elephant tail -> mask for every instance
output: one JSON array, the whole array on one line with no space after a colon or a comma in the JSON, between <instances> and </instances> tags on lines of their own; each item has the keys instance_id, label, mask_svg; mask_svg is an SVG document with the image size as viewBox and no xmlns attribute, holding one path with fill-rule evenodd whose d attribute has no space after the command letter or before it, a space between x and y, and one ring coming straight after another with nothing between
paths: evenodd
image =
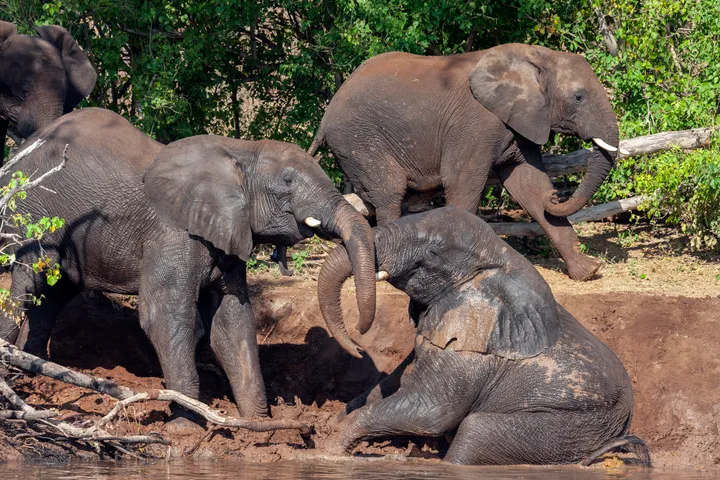
<instances>
[{"instance_id":1,"label":"elephant tail","mask_svg":"<svg viewBox=\"0 0 720 480\"><path fill-rule=\"evenodd\" d=\"M645 442L637 436L631 435L627 435L613 440L591 454L580 464L583 466L589 466L597 460L603 455L611 451L618 450L624 453L634 454L638 459L629 461L626 463L638 463L643 466L652 467L649 450ZM621 459L624 463L627 459Z\"/></svg>"},{"instance_id":2,"label":"elephant tail","mask_svg":"<svg viewBox=\"0 0 720 480\"><path fill-rule=\"evenodd\" d=\"M322 123L308 151L311 156L314 156L319 148L325 144L325 140Z\"/></svg>"}]
</instances>

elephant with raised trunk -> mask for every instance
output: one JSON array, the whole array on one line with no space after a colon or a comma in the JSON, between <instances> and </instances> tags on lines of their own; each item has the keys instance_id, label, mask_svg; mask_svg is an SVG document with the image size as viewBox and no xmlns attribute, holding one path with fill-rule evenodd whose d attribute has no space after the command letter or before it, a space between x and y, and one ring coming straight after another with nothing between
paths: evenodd
<instances>
[{"instance_id":1,"label":"elephant with raised trunk","mask_svg":"<svg viewBox=\"0 0 720 480\"><path fill-rule=\"evenodd\" d=\"M37 130L51 123L62 115L71 111L80 101L91 93L96 83L97 75L88 58L66 29L56 25L33 27L40 37L18 34L16 25L0 20L0 134L3 144L10 122L14 123L20 138L27 138ZM0 165L3 159L4 152L0 157Z\"/></svg>"},{"instance_id":2,"label":"elephant with raised trunk","mask_svg":"<svg viewBox=\"0 0 720 480\"><path fill-rule=\"evenodd\" d=\"M196 345L204 332L208 332L212 350L228 377L241 416L266 415L267 409L264 384L260 372L254 320L246 285L246 264L255 243L293 244L316 233L325 237L342 239L352 259L356 276L357 298L364 324L372 324L375 311L374 247L370 225L342 196L312 157L295 145L274 141L246 141L213 136L200 136L183 139L164 147L139 131L122 117L105 109L89 108L67 114L26 141L25 149L35 148L17 164L18 170L43 173L59 163L66 145L68 160L64 169L48 178L43 189L33 189L19 205L21 213L65 218L66 226L42 239L43 252L62 267L62 280L50 288L43 275L20 267L12 269L11 297L24 299L27 317L20 334L12 318L1 317L0 336L22 345L33 354L45 355L56 314L82 289L137 295L140 323L157 351L167 387L197 399L200 393L195 358ZM18 249L16 265L33 263L40 254L37 243ZM38 307L28 298L45 296Z\"/></svg>"},{"instance_id":3,"label":"elephant with raised trunk","mask_svg":"<svg viewBox=\"0 0 720 480\"><path fill-rule=\"evenodd\" d=\"M410 296L409 313L417 328L414 351L397 369L372 390L349 403L350 413L341 423L338 445L349 453L360 441L393 435L455 436L444 460L464 464L550 464L575 462L584 459L587 464L611 448L623 447L639 454L643 462L650 463L644 442L629 434L633 409L633 396L630 378L618 357L556 302L549 287L534 267L492 232L491 228L476 216L451 206L399 219L374 230L378 275ZM352 355L358 355L360 347L348 336L339 303L341 286L352 271L346 250L338 246L325 261L318 280L321 310L331 333Z\"/></svg>"},{"instance_id":4,"label":"elephant with raised trunk","mask_svg":"<svg viewBox=\"0 0 720 480\"><path fill-rule=\"evenodd\" d=\"M310 151L313 155L322 144L327 144L347 177L363 200L375 207L378 226L400 218L404 198L415 192L444 191L447 204L474 213L478 211L482 192L491 170L497 174L510 194L545 230L565 261L571 278L581 280L591 278L601 266L600 260L581 254L578 238L566 217L581 209L605 179L613 164L619 144L617 120L604 89L588 63L581 56L529 45L507 44L481 51L449 56L420 56L396 52L379 55L363 63L342 85L328 106ZM594 141L594 147L583 182L568 201L561 203L544 169L540 146L548 141L552 131Z\"/></svg>"}]
</instances>

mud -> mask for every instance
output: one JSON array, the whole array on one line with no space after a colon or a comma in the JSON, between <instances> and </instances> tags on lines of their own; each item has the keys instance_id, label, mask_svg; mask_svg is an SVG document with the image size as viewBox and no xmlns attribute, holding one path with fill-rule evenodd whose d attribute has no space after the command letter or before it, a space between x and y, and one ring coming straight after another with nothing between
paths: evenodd
<instances>
[{"instance_id":1,"label":"mud","mask_svg":"<svg viewBox=\"0 0 720 480\"><path fill-rule=\"evenodd\" d=\"M164 426L170 412L166 404L149 402L128 407L125 421L112 424L118 434L162 433L172 440L171 455L191 454L197 457L241 457L254 461L272 461L328 455L329 438L335 430L337 415L344 410L345 403L391 371L412 350L413 331L407 316L407 297L386 284L379 284L377 322L360 342L368 353L360 360L347 355L328 334L319 313L313 278L256 279L252 289L262 367L273 418L297 418L314 426L315 448L308 449L296 432L255 433L217 429L209 433L201 429L169 433ZM648 442L656 466L707 469L720 465L720 298L691 298L630 294L576 295L564 293L557 295L557 300L618 354L626 366L633 381L636 402L632 432ZM74 300L64 311L54 332L50 347L51 359L62 364L108 378L137 389L162 387L161 372L155 353L140 328L131 298L112 298L96 293L86 293ZM114 403L113 399L41 377L17 376L12 385L34 406L59 409L66 420L107 413ZM360 446L359 454L425 457L436 463L447 446L442 439L402 438ZM216 407L233 413L229 384L215 366L205 344L198 349L203 400ZM0 433L0 461L42 454L64 458L68 456L94 456L94 452L65 447L47 449L14 439L17 427L5 425ZM344 309L351 322L358 317L350 282L344 292ZM157 447L147 447L157 455L169 453Z\"/></svg>"}]
</instances>

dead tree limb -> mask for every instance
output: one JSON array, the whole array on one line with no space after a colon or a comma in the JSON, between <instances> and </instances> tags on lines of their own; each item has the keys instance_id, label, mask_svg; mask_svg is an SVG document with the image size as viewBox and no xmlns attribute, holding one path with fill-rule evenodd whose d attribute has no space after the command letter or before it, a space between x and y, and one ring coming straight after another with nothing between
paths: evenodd
<instances>
[{"instance_id":1,"label":"dead tree limb","mask_svg":"<svg viewBox=\"0 0 720 480\"><path fill-rule=\"evenodd\" d=\"M147 392L137 392L108 380L73 371L67 368L22 351L5 341L0 339L0 360L31 373L37 373L60 381L106 394L128 404L143 400L156 400L174 402L206 419L210 423L226 427L233 427L262 432L281 429L288 429L299 430L302 435L310 434L310 427L297 420L254 420L225 416L202 403L176 391L168 390L155 390Z\"/></svg>"},{"instance_id":2,"label":"dead tree limb","mask_svg":"<svg viewBox=\"0 0 720 480\"><path fill-rule=\"evenodd\" d=\"M626 199L618 200L584 209L569 217L568 220L573 224L589 221L597 221L620 213L637 209L644 201L644 196L636 196ZM494 222L488 224L498 235L517 236L540 236L545 235L545 231L536 222Z\"/></svg>"}]
</instances>

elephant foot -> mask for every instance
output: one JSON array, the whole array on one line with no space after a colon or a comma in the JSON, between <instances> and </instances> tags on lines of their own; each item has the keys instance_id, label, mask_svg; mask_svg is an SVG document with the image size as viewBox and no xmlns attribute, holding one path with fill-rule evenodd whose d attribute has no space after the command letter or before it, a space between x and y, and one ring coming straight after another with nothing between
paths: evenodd
<instances>
[{"instance_id":1,"label":"elephant foot","mask_svg":"<svg viewBox=\"0 0 720 480\"><path fill-rule=\"evenodd\" d=\"M593 279L599 271L603 265L603 261L601 259L584 255L579 255L569 262L567 262L568 270L568 274L571 279L579 281L585 281Z\"/></svg>"},{"instance_id":2,"label":"elephant foot","mask_svg":"<svg viewBox=\"0 0 720 480\"><path fill-rule=\"evenodd\" d=\"M190 436L203 433L205 430L204 426L205 420L201 417L180 407L174 408L170 419L166 424L165 429L168 434L172 436Z\"/></svg>"}]
</instances>

